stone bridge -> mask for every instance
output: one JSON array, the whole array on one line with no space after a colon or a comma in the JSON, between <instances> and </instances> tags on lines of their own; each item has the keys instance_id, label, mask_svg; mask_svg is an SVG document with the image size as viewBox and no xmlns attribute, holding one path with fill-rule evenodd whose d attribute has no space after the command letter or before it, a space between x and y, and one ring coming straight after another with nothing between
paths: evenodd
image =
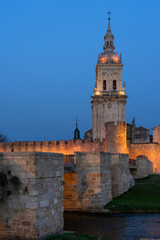
<instances>
[{"instance_id":1,"label":"stone bridge","mask_svg":"<svg viewBox=\"0 0 160 240\"><path fill-rule=\"evenodd\" d=\"M0 154L0 205L0 239L38 239L59 232L63 230L63 210L70 211L103 212L103 208L106 203L112 200L112 198L121 195L134 185L134 181L128 166L129 159L127 154L122 154L99 152L78 152L74 155L64 156L63 154L51 153L29 152L10 152ZM149 159L140 158L136 161L137 169L135 176L139 177L142 170L144 174L148 173Z\"/></svg>"}]
</instances>

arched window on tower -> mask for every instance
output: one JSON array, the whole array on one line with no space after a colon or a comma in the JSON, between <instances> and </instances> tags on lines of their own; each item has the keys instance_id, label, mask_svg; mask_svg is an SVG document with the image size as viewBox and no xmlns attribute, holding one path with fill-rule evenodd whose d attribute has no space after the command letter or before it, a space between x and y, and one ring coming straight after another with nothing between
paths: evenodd
<instances>
[{"instance_id":1,"label":"arched window on tower","mask_svg":"<svg viewBox=\"0 0 160 240\"><path fill-rule=\"evenodd\" d=\"M113 80L113 90L116 90L116 80Z\"/></svg>"},{"instance_id":2,"label":"arched window on tower","mask_svg":"<svg viewBox=\"0 0 160 240\"><path fill-rule=\"evenodd\" d=\"M103 80L103 90L106 90L106 80Z\"/></svg>"}]
</instances>

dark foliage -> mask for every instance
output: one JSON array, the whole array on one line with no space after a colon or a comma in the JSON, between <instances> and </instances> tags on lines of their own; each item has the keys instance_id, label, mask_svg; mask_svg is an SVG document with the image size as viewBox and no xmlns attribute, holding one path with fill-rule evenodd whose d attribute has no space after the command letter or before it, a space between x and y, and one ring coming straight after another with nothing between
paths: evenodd
<instances>
[{"instance_id":1,"label":"dark foliage","mask_svg":"<svg viewBox=\"0 0 160 240\"><path fill-rule=\"evenodd\" d=\"M17 176L13 176L11 175L11 171L7 171L7 174L3 172L0 172L0 203L4 203L10 195L14 193L15 191L18 192L20 184L20 181L18 177Z\"/></svg>"}]
</instances>

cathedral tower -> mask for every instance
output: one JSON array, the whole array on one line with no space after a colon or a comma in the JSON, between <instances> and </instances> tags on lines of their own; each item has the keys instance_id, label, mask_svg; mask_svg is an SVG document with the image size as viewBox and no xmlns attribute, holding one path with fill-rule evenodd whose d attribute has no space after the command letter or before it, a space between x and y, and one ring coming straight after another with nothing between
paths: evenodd
<instances>
[{"instance_id":1,"label":"cathedral tower","mask_svg":"<svg viewBox=\"0 0 160 240\"><path fill-rule=\"evenodd\" d=\"M127 97L125 91L125 85L124 81L122 87L122 69L123 65L122 62L121 53L119 57L118 54L114 52L115 47L114 46L114 37L111 31L110 22L110 13L109 11L108 26L107 32L104 37L104 41L103 52L99 54L95 72L96 72L96 81L91 103L92 103L92 132L93 140L98 139L103 140L104 136L104 123L114 121L116 125L118 121L126 122L126 99Z\"/></svg>"}]
</instances>

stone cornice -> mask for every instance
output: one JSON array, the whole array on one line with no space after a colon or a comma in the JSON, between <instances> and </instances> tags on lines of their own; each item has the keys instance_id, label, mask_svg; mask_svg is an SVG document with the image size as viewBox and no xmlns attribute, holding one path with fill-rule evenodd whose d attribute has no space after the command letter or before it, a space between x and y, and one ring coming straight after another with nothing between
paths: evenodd
<instances>
[{"instance_id":1,"label":"stone cornice","mask_svg":"<svg viewBox=\"0 0 160 240\"><path fill-rule=\"evenodd\" d=\"M117 102L122 102L126 103L126 99L129 97L126 95L116 95L114 96L91 96L92 98L91 103L95 102L96 103L111 102L115 102L119 101Z\"/></svg>"},{"instance_id":2,"label":"stone cornice","mask_svg":"<svg viewBox=\"0 0 160 240\"><path fill-rule=\"evenodd\" d=\"M118 69L122 71L123 65L124 64L106 64L108 65L104 64L97 64L96 67L95 71L96 73L98 69L102 69L113 70L113 69L118 70Z\"/></svg>"}]
</instances>

